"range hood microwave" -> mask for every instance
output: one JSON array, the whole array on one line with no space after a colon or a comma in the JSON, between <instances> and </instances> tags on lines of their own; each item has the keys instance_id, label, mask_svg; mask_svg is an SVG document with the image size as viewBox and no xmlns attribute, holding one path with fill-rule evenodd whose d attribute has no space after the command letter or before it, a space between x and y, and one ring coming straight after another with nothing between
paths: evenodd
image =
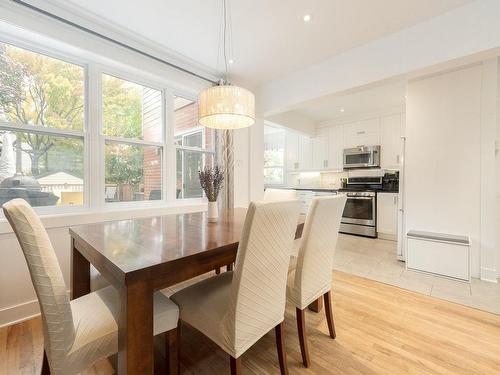
<instances>
[{"instance_id":1,"label":"range hood microwave","mask_svg":"<svg viewBox=\"0 0 500 375\"><path fill-rule=\"evenodd\" d=\"M380 146L378 145L376 146L360 146L353 148L344 149L343 156L343 169L368 168L380 168Z\"/></svg>"}]
</instances>

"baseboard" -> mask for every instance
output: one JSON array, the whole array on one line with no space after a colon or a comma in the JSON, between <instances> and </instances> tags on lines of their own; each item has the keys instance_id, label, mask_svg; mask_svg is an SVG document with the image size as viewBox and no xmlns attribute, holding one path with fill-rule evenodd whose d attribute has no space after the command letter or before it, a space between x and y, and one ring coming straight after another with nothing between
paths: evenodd
<instances>
[{"instance_id":1,"label":"baseboard","mask_svg":"<svg viewBox=\"0 0 500 375\"><path fill-rule=\"evenodd\" d=\"M486 281L496 283L498 282L498 277L497 270L495 269L485 267L481 267L480 275L480 279L484 281Z\"/></svg>"},{"instance_id":2,"label":"baseboard","mask_svg":"<svg viewBox=\"0 0 500 375\"><path fill-rule=\"evenodd\" d=\"M378 238L380 239L393 241L397 241L397 235L391 234L382 233L378 232L377 235Z\"/></svg>"},{"instance_id":3,"label":"baseboard","mask_svg":"<svg viewBox=\"0 0 500 375\"><path fill-rule=\"evenodd\" d=\"M0 328L18 323L31 318L41 313L40 312L38 301L37 299L24 303L8 307L0 310Z\"/></svg>"}]
</instances>

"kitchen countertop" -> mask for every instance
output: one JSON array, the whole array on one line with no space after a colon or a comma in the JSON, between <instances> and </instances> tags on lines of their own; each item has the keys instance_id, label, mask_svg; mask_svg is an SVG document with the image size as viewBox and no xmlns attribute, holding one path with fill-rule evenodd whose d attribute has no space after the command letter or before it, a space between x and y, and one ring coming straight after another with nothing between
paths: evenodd
<instances>
[{"instance_id":1,"label":"kitchen countertop","mask_svg":"<svg viewBox=\"0 0 500 375\"><path fill-rule=\"evenodd\" d=\"M331 192L348 191L348 189L343 189L336 188L338 189L330 188L323 188L303 187L284 187L281 189L293 189L299 191L303 191L324 192ZM379 193L399 193L398 191L390 190L386 190L366 189L362 189L362 191L371 191ZM354 189L350 189L351 192Z\"/></svg>"}]
</instances>

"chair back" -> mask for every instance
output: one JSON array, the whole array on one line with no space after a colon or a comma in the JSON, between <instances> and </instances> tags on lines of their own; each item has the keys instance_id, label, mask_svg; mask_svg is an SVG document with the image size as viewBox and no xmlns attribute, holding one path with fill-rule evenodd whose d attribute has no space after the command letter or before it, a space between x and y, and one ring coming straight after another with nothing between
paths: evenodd
<instances>
[{"instance_id":1,"label":"chair back","mask_svg":"<svg viewBox=\"0 0 500 375\"><path fill-rule=\"evenodd\" d=\"M291 189L277 189L267 188L264 193L264 195L263 200L267 202L275 201L292 200L296 200L297 198L297 193L295 190Z\"/></svg>"},{"instance_id":2,"label":"chair back","mask_svg":"<svg viewBox=\"0 0 500 375\"><path fill-rule=\"evenodd\" d=\"M331 196L317 197L313 199L307 214L303 232L301 245L299 249L294 283L294 287L298 295L298 300L301 309L306 307L320 296L331 289L332 277L333 259L341 220L347 197L344 195Z\"/></svg>"},{"instance_id":3,"label":"chair back","mask_svg":"<svg viewBox=\"0 0 500 375\"><path fill-rule=\"evenodd\" d=\"M286 287L288 267L299 216L300 203L295 200L276 202L251 202L247 213L237 254L230 293L230 305L223 324L223 335L228 345L233 348L236 354L236 358L270 330L283 321L286 299Z\"/></svg>"},{"instance_id":4,"label":"chair back","mask_svg":"<svg viewBox=\"0 0 500 375\"><path fill-rule=\"evenodd\" d=\"M59 362L63 360L74 342L75 334L70 300L60 267L50 240L46 231L38 216L27 202L22 199L15 199L3 204L3 210L16 235L26 260L32 281L39 302L42 317L45 349L52 371L56 371Z\"/></svg>"}]
</instances>

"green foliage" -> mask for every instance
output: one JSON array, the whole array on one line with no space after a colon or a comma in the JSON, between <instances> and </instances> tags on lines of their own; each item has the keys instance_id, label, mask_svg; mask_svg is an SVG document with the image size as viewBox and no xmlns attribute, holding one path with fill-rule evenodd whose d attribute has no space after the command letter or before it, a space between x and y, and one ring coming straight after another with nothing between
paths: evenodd
<instances>
[{"instance_id":1,"label":"green foliage","mask_svg":"<svg viewBox=\"0 0 500 375\"><path fill-rule=\"evenodd\" d=\"M141 147L115 143L108 143L106 146L105 159L106 175L106 184L126 184L137 185L143 182L144 172L144 149Z\"/></svg>"},{"instance_id":2,"label":"green foliage","mask_svg":"<svg viewBox=\"0 0 500 375\"><path fill-rule=\"evenodd\" d=\"M13 123L81 131L84 127L84 71L82 67L26 50L0 43L0 119ZM105 133L109 135L134 138L140 138L142 133L142 87L110 76L103 76L103 117ZM83 176L83 143L74 139L22 132L17 134L17 146L31 158L31 174L35 176L47 171L66 170L78 176ZM106 156L106 166L109 178L108 183L137 183L143 176L143 150L128 146Z\"/></svg>"},{"instance_id":3,"label":"green foliage","mask_svg":"<svg viewBox=\"0 0 500 375\"><path fill-rule=\"evenodd\" d=\"M108 75L104 75L102 80L103 84L103 114L104 130L107 135L129 138L142 138L142 86L137 85Z\"/></svg>"}]
</instances>

